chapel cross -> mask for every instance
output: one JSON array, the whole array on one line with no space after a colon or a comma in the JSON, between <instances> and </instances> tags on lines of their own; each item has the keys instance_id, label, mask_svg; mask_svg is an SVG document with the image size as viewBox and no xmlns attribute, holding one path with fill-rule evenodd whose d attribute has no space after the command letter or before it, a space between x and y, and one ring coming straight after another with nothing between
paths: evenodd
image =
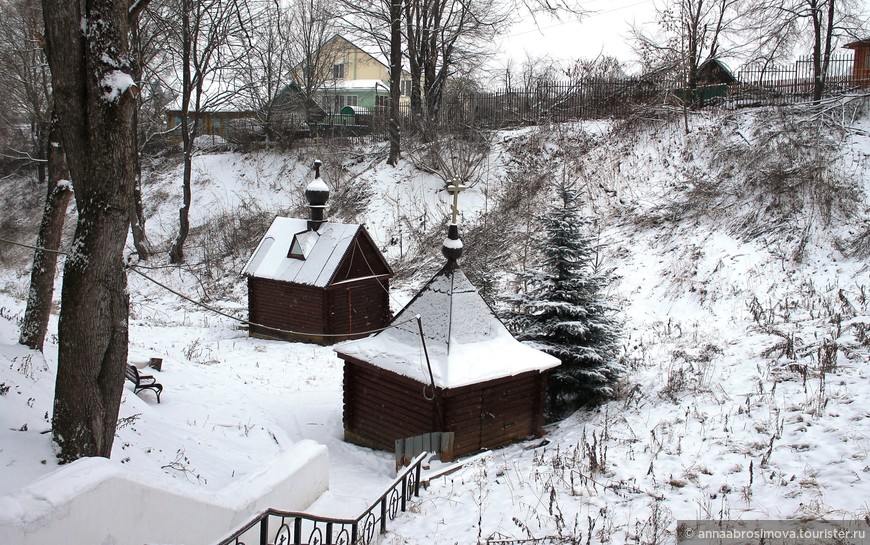
<instances>
[{"instance_id":1,"label":"chapel cross","mask_svg":"<svg viewBox=\"0 0 870 545\"><path fill-rule=\"evenodd\" d=\"M459 178L454 178L452 181L452 185L448 185L447 190L453 197L452 210L452 224L457 224L458 204L458 199L459 193L468 188L461 184Z\"/></svg>"}]
</instances>

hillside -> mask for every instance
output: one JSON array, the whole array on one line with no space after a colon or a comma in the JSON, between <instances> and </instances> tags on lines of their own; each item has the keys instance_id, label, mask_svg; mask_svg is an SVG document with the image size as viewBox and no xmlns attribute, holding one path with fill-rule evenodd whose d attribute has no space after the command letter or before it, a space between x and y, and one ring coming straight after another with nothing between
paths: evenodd
<instances>
[{"instance_id":1,"label":"hillside","mask_svg":"<svg viewBox=\"0 0 870 545\"><path fill-rule=\"evenodd\" d=\"M690 114L687 134L681 116L593 122L501 132L477 145L477 179L460 200L464 268L488 298L512 289L511 275L533 256L534 215L551 203L554 180L577 179L585 206L600 232L602 265L614 278L608 295L620 308L625 328L624 359L630 370L616 400L551 426L546 439L497 450L433 484L386 538L386 543L469 543L501 539L579 543L672 543L677 519L863 518L870 516L866 495L870 446L868 302L870 239L870 178L867 174L870 122L864 98L820 107ZM443 179L426 171L433 149L419 148L394 169L383 164L381 148L300 148L290 153L211 151L198 155L188 265L168 268L164 251L129 275L131 302L131 357L163 357L163 402L125 391L112 460L175 486L218 490L266 463L288 444L311 438L330 447L331 491L311 510L335 516L356 514L392 478L392 456L342 443L340 362L328 347L250 339L238 323L178 297L143 275L219 310L245 319L245 283L237 274L275 213L301 214L302 194L314 158L321 158L332 193L330 217L364 222L399 273L392 301L396 311L440 263L439 249L448 208ZM0 287L0 505L27 501L14 493L56 467L48 435L56 355L55 339L48 339L44 357L17 346L17 321L23 313L28 278L26 253L3 247ZM149 237L157 249L169 247L180 199L178 166L171 155L153 164L144 189ZM27 241L33 206L13 221L4 218L4 235ZM4 181L3 209L16 214L15 195L28 191L27 181Z\"/></svg>"}]
</instances>

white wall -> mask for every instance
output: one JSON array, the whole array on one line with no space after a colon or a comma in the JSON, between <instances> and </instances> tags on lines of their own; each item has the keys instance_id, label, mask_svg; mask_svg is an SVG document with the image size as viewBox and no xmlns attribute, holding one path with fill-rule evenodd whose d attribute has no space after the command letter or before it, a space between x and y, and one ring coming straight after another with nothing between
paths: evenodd
<instances>
[{"instance_id":1,"label":"white wall","mask_svg":"<svg viewBox=\"0 0 870 545\"><path fill-rule=\"evenodd\" d=\"M154 482L130 472L123 466L102 458L82 459L63 467L17 492L0 498L0 543L23 545L43 545L54 543L69 545L138 545L143 544L204 545L216 542L267 508L298 511L306 508L328 488L328 453L325 446L306 440L296 444L261 470L216 492L203 490L167 479Z\"/></svg>"}]
</instances>

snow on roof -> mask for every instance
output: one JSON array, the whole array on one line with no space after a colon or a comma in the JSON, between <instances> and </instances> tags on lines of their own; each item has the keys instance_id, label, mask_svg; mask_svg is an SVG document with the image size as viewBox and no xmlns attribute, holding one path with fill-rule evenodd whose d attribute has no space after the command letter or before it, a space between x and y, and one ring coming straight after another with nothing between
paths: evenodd
<instances>
[{"instance_id":1,"label":"snow on roof","mask_svg":"<svg viewBox=\"0 0 870 545\"><path fill-rule=\"evenodd\" d=\"M426 384L431 383L415 315L420 315L426 345L436 386L443 389L454 388L515 375L529 371L542 371L559 365L560 361L556 358L517 341L494 314L462 271L453 265L448 263L393 320L389 328L373 336L339 344L334 348L337 353L355 358Z\"/></svg>"},{"instance_id":2,"label":"snow on roof","mask_svg":"<svg viewBox=\"0 0 870 545\"><path fill-rule=\"evenodd\" d=\"M317 231L308 231L308 223L306 219L276 217L241 273L245 275L319 287L326 287L330 282L360 227L353 224L323 223ZM292 244L297 238L305 259L287 257Z\"/></svg>"},{"instance_id":3,"label":"snow on roof","mask_svg":"<svg viewBox=\"0 0 870 545\"><path fill-rule=\"evenodd\" d=\"M364 89L371 89L380 88L387 91L389 89L383 81L376 79L359 79L357 80L337 80L328 84L327 85L327 89L332 88L345 90Z\"/></svg>"}]
</instances>

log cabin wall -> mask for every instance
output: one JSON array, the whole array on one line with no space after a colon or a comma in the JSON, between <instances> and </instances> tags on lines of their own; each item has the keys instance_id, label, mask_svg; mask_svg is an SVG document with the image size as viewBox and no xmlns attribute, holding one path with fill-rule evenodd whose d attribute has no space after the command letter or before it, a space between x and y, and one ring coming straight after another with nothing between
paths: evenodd
<instances>
[{"instance_id":1,"label":"log cabin wall","mask_svg":"<svg viewBox=\"0 0 870 545\"><path fill-rule=\"evenodd\" d=\"M346 441L381 450L394 451L396 439L409 437L440 430L440 426L433 401L426 399L423 394L424 385L414 380L360 361L353 358L344 358L344 399L343 418Z\"/></svg>"},{"instance_id":2,"label":"log cabin wall","mask_svg":"<svg viewBox=\"0 0 870 545\"><path fill-rule=\"evenodd\" d=\"M495 448L532 437L540 437L543 433L543 414L546 383L546 373L533 371L514 376L444 391L441 398L445 411L445 431L455 431L454 456L464 456L486 449Z\"/></svg>"},{"instance_id":3,"label":"log cabin wall","mask_svg":"<svg viewBox=\"0 0 870 545\"><path fill-rule=\"evenodd\" d=\"M443 419L439 419L433 402L423 396L424 384L350 357L342 356L344 360L344 418L345 440L372 448L393 451L395 439L410 437L436 431L451 431L455 433L454 456L464 456L543 434L543 417L546 382L546 373L535 371L460 388L438 391L438 400Z\"/></svg>"},{"instance_id":4,"label":"log cabin wall","mask_svg":"<svg viewBox=\"0 0 870 545\"><path fill-rule=\"evenodd\" d=\"M338 334L348 333L349 335L333 339L334 342L366 336L368 333L360 335L350 335L357 332L369 332L387 326L391 317L389 309L388 279L375 279L371 278L362 281L345 283L331 286L327 289L327 313L326 332Z\"/></svg>"},{"instance_id":5,"label":"log cabin wall","mask_svg":"<svg viewBox=\"0 0 870 545\"><path fill-rule=\"evenodd\" d=\"M248 276L248 307L251 335L281 339L323 343L325 339L321 337L313 337L306 335L295 336L291 334L273 331L269 328L315 334L323 332L324 328L326 306L324 302L325 289ZM267 328L258 327L253 324L261 324ZM329 338L325 342L332 342Z\"/></svg>"},{"instance_id":6,"label":"log cabin wall","mask_svg":"<svg viewBox=\"0 0 870 545\"><path fill-rule=\"evenodd\" d=\"M347 253L333 276L332 281L336 283L347 279L362 278L381 275L393 275L392 271L373 242L365 229L360 229Z\"/></svg>"}]
</instances>

